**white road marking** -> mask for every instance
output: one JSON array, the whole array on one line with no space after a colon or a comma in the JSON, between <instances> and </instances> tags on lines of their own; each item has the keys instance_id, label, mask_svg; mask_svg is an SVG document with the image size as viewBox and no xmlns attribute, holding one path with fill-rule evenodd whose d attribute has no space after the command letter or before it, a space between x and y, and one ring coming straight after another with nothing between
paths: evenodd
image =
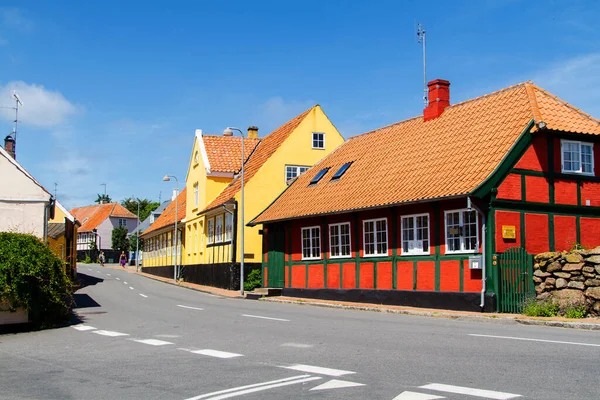
<instances>
[{"instance_id":1,"label":"white road marking","mask_svg":"<svg viewBox=\"0 0 600 400\"><path fill-rule=\"evenodd\" d=\"M189 309L198 310L203 310L203 308L194 307L190 306L181 305L177 305L177 307Z\"/></svg>"},{"instance_id":2,"label":"white road marking","mask_svg":"<svg viewBox=\"0 0 600 400\"><path fill-rule=\"evenodd\" d=\"M126 285L128 284L126 281L122 282Z\"/></svg>"},{"instance_id":3,"label":"white road marking","mask_svg":"<svg viewBox=\"0 0 600 400\"><path fill-rule=\"evenodd\" d=\"M215 400L220 400L256 392L275 388L289 385L307 382L322 379L319 377L312 377L309 375L300 375L293 377L255 384L247 385L235 388L227 389L215 392L205 394L186 399L187 400L198 400L202 399Z\"/></svg>"},{"instance_id":4,"label":"white road marking","mask_svg":"<svg viewBox=\"0 0 600 400\"><path fill-rule=\"evenodd\" d=\"M88 271L92 271L92 269L88 268Z\"/></svg>"},{"instance_id":5,"label":"white road marking","mask_svg":"<svg viewBox=\"0 0 600 400\"><path fill-rule=\"evenodd\" d=\"M96 330L97 328L91 326L80 324L78 325L72 326L72 328L73 328L80 331Z\"/></svg>"},{"instance_id":6,"label":"white road marking","mask_svg":"<svg viewBox=\"0 0 600 400\"><path fill-rule=\"evenodd\" d=\"M112 275L108 273L105 275L110 276Z\"/></svg>"},{"instance_id":7,"label":"white road marking","mask_svg":"<svg viewBox=\"0 0 600 400\"><path fill-rule=\"evenodd\" d=\"M497 400L506 400L518 397L521 397L521 395L510 393L479 389L435 383L422 386L418 388L450 393L467 395Z\"/></svg>"},{"instance_id":8,"label":"white road marking","mask_svg":"<svg viewBox=\"0 0 600 400\"><path fill-rule=\"evenodd\" d=\"M128 287L132 290L134 290L134 288L130 286Z\"/></svg>"},{"instance_id":9,"label":"white road marking","mask_svg":"<svg viewBox=\"0 0 600 400\"><path fill-rule=\"evenodd\" d=\"M268 320L281 321L286 322L290 322L290 320L286 319L277 318L261 316L245 314L242 314L242 316L252 318L264 319Z\"/></svg>"},{"instance_id":10,"label":"white road marking","mask_svg":"<svg viewBox=\"0 0 600 400\"><path fill-rule=\"evenodd\" d=\"M120 280L120 278L116 277L116 280Z\"/></svg>"},{"instance_id":11,"label":"white road marking","mask_svg":"<svg viewBox=\"0 0 600 400\"><path fill-rule=\"evenodd\" d=\"M306 349L307 348L311 348L315 346L310 344L294 343L284 343L279 346L281 347L289 347Z\"/></svg>"},{"instance_id":12,"label":"white road marking","mask_svg":"<svg viewBox=\"0 0 600 400\"><path fill-rule=\"evenodd\" d=\"M158 335L154 335L155 337L170 338L177 338L181 336L179 335L164 334L160 334ZM182 350L181 348L180 350Z\"/></svg>"},{"instance_id":13,"label":"white road marking","mask_svg":"<svg viewBox=\"0 0 600 400\"><path fill-rule=\"evenodd\" d=\"M164 340L152 339L129 339L135 342L151 345L156 346L160 346L173 344L172 342L162 341Z\"/></svg>"},{"instance_id":14,"label":"white road marking","mask_svg":"<svg viewBox=\"0 0 600 400\"><path fill-rule=\"evenodd\" d=\"M391 400L430 400L443 399L446 397L434 395L408 391L405 391L400 394L393 399Z\"/></svg>"},{"instance_id":15,"label":"white road marking","mask_svg":"<svg viewBox=\"0 0 600 400\"><path fill-rule=\"evenodd\" d=\"M204 349L200 350L187 350L194 354L196 354L225 359L238 357L242 357L244 355L240 354L227 352L217 350L207 349Z\"/></svg>"},{"instance_id":16,"label":"white road marking","mask_svg":"<svg viewBox=\"0 0 600 400\"><path fill-rule=\"evenodd\" d=\"M347 381L345 381L333 379L314 388L310 389L311 391L318 390L336 389L343 388L352 387L365 386L365 384Z\"/></svg>"},{"instance_id":17,"label":"white road marking","mask_svg":"<svg viewBox=\"0 0 600 400\"><path fill-rule=\"evenodd\" d=\"M141 296L145 298L148 298L148 296L144 294L138 294Z\"/></svg>"},{"instance_id":18,"label":"white road marking","mask_svg":"<svg viewBox=\"0 0 600 400\"><path fill-rule=\"evenodd\" d=\"M129 336L129 334L112 331L101 330L97 330L92 332L93 333L106 336L112 337L125 336Z\"/></svg>"},{"instance_id":19,"label":"white road marking","mask_svg":"<svg viewBox=\"0 0 600 400\"><path fill-rule=\"evenodd\" d=\"M547 343L565 344L585 346L600 347L600 344L585 343L577 342L560 341L540 339L503 336L487 335L481 334L469 334L469 336L480 337L496 338L501 339L515 340L528 341L542 342Z\"/></svg>"},{"instance_id":20,"label":"white road marking","mask_svg":"<svg viewBox=\"0 0 600 400\"><path fill-rule=\"evenodd\" d=\"M328 368L322 367L314 366L299 364L295 364L290 366L280 366L283 368L304 372L323 375L333 376L337 377L349 374L355 374L356 372Z\"/></svg>"}]
</instances>

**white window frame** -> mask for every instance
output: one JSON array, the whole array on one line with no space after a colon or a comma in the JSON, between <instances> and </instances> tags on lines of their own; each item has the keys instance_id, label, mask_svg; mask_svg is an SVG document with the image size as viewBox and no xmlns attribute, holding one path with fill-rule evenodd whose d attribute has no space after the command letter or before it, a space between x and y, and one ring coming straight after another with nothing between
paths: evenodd
<instances>
[{"instance_id":1,"label":"white window frame","mask_svg":"<svg viewBox=\"0 0 600 400\"><path fill-rule=\"evenodd\" d=\"M295 165L286 165L285 168L285 176L284 174L285 183L288 184L295 178L299 176L310 168L309 166ZM292 168L295 172L295 176L292 176L294 177L288 179L288 169L292 170ZM303 169L303 171L300 170Z\"/></svg>"},{"instance_id":2,"label":"white window frame","mask_svg":"<svg viewBox=\"0 0 600 400\"><path fill-rule=\"evenodd\" d=\"M350 222L340 222L342 223L329 224L329 258L332 259L343 258L347 258L351 257L352 253L352 235L351 226ZM337 238L338 244L337 246L339 255L333 255L334 246L332 238L333 238L332 228L335 227L341 228L341 226L348 226L348 254L344 254L343 251L344 246L342 243L342 236L341 229L338 230Z\"/></svg>"},{"instance_id":3,"label":"white window frame","mask_svg":"<svg viewBox=\"0 0 600 400\"><path fill-rule=\"evenodd\" d=\"M325 133L323 132L313 132L312 135L312 148L315 149L325 149ZM322 147L315 146L315 142L322 142ZM322 138L320 139L316 138L316 135L322 135Z\"/></svg>"},{"instance_id":4,"label":"white window frame","mask_svg":"<svg viewBox=\"0 0 600 400\"><path fill-rule=\"evenodd\" d=\"M224 233L225 231L224 238L225 242L229 242L232 241L233 233L233 215L229 213L225 213L225 228Z\"/></svg>"},{"instance_id":5,"label":"white window frame","mask_svg":"<svg viewBox=\"0 0 600 400\"><path fill-rule=\"evenodd\" d=\"M379 218L373 219L363 220L363 249L364 257L378 257L387 256L389 252L389 246L388 225L387 218ZM385 220L385 240L386 248L385 252L379 252L377 248L380 243L377 238L377 222ZM366 241L367 237L366 225L373 222L374 230L374 239L373 243L374 247L374 253L368 254L367 251L367 245Z\"/></svg>"},{"instance_id":6,"label":"white window frame","mask_svg":"<svg viewBox=\"0 0 600 400\"><path fill-rule=\"evenodd\" d=\"M194 205L196 209L198 207L199 199L199 185L197 181L193 186L194 190Z\"/></svg>"},{"instance_id":7,"label":"white window frame","mask_svg":"<svg viewBox=\"0 0 600 400\"><path fill-rule=\"evenodd\" d=\"M223 227L224 229L223 222L223 215L219 215L215 217L215 243L221 243L223 242L224 234Z\"/></svg>"},{"instance_id":8,"label":"white window frame","mask_svg":"<svg viewBox=\"0 0 600 400\"><path fill-rule=\"evenodd\" d=\"M595 175L594 156L594 144L589 142L576 141L572 140L561 139L561 169L562 173L574 174L589 175ZM578 146L578 152L576 153L578 156L578 160L576 160L579 164L579 170L569 170L565 169L565 144L574 144ZM583 172L583 157L582 146L586 146L591 148L591 172Z\"/></svg>"},{"instance_id":9,"label":"white window frame","mask_svg":"<svg viewBox=\"0 0 600 400\"><path fill-rule=\"evenodd\" d=\"M214 223L214 218L211 218L207 219L207 244L210 245L214 243L215 234Z\"/></svg>"},{"instance_id":10,"label":"white window frame","mask_svg":"<svg viewBox=\"0 0 600 400\"><path fill-rule=\"evenodd\" d=\"M301 238L302 256L302 260L318 260L322 259L321 242L321 235L320 226L311 226L309 227L303 227L301 230ZM304 235L305 230L309 232L310 249L309 247L310 256L305 256ZM318 250L318 256L314 254L315 247L313 247L312 243L315 237L318 238L319 243ZM318 233L317 237L313 235L313 230L316 229Z\"/></svg>"},{"instance_id":11,"label":"white window frame","mask_svg":"<svg viewBox=\"0 0 600 400\"><path fill-rule=\"evenodd\" d=\"M429 255L430 253L431 242L430 221L430 217L429 213L423 213L419 214L415 214L403 216L402 215L400 223L401 241L401 256L416 255ZM427 217L427 223L426 227L427 231L427 250L417 249L414 246L413 250L404 251L404 221L411 219L413 220L413 225L412 230L413 232L414 242L418 242L417 237L418 237L417 233L419 228L417 225L417 219L420 217Z\"/></svg>"},{"instance_id":12,"label":"white window frame","mask_svg":"<svg viewBox=\"0 0 600 400\"><path fill-rule=\"evenodd\" d=\"M127 219L125 218L119 218L118 221L119 227L123 226L127 227Z\"/></svg>"},{"instance_id":13,"label":"white window frame","mask_svg":"<svg viewBox=\"0 0 600 400\"><path fill-rule=\"evenodd\" d=\"M476 210L460 209L450 210L444 211L444 220L445 242L445 254L469 254L478 253L480 245L479 224L479 214ZM459 213L459 227L463 228L464 224L464 214L467 212L475 212L475 218L476 244L475 249L469 250L465 250L466 237L461 232L460 239L460 250L455 250L453 251L449 250L448 234L448 230L447 215L453 213Z\"/></svg>"}]
</instances>

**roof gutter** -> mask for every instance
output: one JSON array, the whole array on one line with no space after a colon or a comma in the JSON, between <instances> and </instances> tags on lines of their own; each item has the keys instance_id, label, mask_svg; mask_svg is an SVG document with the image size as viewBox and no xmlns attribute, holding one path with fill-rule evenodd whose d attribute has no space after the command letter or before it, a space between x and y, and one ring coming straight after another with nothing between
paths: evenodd
<instances>
[{"instance_id":1,"label":"roof gutter","mask_svg":"<svg viewBox=\"0 0 600 400\"><path fill-rule=\"evenodd\" d=\"M200 216L206 214L207 214L218 209L222 209L224 207L229 204L234 204L235 202L232 198L216 206L209 209L206 209L199 212L195 215Z\"/></svg>"}]
</instances>

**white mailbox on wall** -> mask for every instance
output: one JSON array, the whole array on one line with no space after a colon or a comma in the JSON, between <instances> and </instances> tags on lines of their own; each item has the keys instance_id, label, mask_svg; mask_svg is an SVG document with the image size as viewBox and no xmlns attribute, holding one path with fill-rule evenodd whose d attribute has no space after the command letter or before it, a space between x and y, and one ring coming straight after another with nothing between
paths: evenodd
<instances>
[{"instance_id":1,"label":"white mailbox on wall","mask_svg":"<svg viewBox=\"0 0 600 400\"><path fill-rule=\"evenodd\" d=\"M470 256L469 259L469 269L475 269L477 270L482 269L483 259L481 255L476 255L474 256Z\"/></svg>"}]
</instances>

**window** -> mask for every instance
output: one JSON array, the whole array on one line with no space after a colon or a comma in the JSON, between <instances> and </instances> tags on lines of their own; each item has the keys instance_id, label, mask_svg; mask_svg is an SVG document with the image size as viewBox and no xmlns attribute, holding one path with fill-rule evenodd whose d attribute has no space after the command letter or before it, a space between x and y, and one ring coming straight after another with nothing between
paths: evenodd
<instances>
[{"instance_id":1,"label":"window","mask_svg":"<svg viewBox=\"0 0 600 400\"><path fill-rule=\"evenodd\" d=\"M419 215L403 216L401 219L402 225L402 229L401 233L402 237L402 255L419 254L430 254L429 243L429 214L421 214Z\"/></svg>"},{"instance_id":2,"label":"window","mask_svg":"<svg viewBox=\"0 0 600 400\"><path fill-rule=\"evenodd\" d=\"M198 247L198 227L196 223L194 223L193 226L193 233L194 237L193 242L193 250L194 254L197 253Z\"/></svg>"},{"instance_id":3,"label":"window","mask_svg":"<svg viewBox=\"0 0 600 400\"><path fill-rule=\"evenodd\" d=\"M127 220L123 218L119 218L118 221L119 227L124 226L126 227L127 225Z\"/></svg>"},{"instance_id":4,"label":"window","mask_svg":"<svg viewBox=\"0 0 600 400\"><path fill-rule=\"evenodd\" d=\"M213 244L214 242L214 218L213 220L212 218L207 221L207 244Z\"/></svg>"},{"instance_id":5,"label":"window","mask_svg":"<svg viewBox=\"0 0 600 400\"><path fill-rule=\"evenodd\" d=\"M330 243L330 257L333 258L349 257L351 255L350 234L350 223L341 223L337 224L333 224L329 225Z\"/></svg>"},{"instance_id":6,"label":"window","mask_svg":"<svg viewBox=\"0 0 600 400\"><path fill-rule=\"evenodd\" d=\"M224 216L220 215L216 217L215 241L216 243L220 243L223 242L223 217Z\"/></svg>"},{"instance_id":7,"label":"window","mask_svg":"<svg viewBox=\"0 0 600 400\"><path fill-rule=\"evenodd\" d=\"M479 246L478 239L477 212L473 210L456 210L445 212L446 220L446 253L476 252Z\"/></svg>"},{"instance_id":8,"label":"window","mask_svg":"<svg viewBox=\"0 0 600 400\"><path fill-rule=\"evenodd\" d=\"M352 163L353 162L348 162L341 166L331 179L332 180L339 180L344 173L345 173Z\"/></svg>"},{"instance_id":9,"label":"window","mask_svg":"<svg viewBox=\"0 0 600 400\"><path fill-rule=\"evenodd\" d=\"M309 169L309 167L307 166L295 166L287 165L286 168L286 183L290 184L289 183L290 181Z\"/></svg>"},{"instance_id":10,"label":"window","mask_svg":"<svg viewBox=\"0 0 600 400\"><path fill-rule=\"evenodd\" d=\"M312 143L313 141L312 147L315 149L324 149L324 133L321 133L313 132L313 136Z\"/></svg>"},{"instance_id":11,"label":"window","mask_svg":"<svg viewBox=\"0 0 600 400\"><path fill-rule=\"evenodd\" d=\"M576 173L594 175L594 165L593 144L584 142L563 140L561 141L562 167L562 172L567 173Z\"/></svg>"},{"instance_id":12,"label":"window","mask_svg":"<svg viewBox=\"0 0 600 400\"><path fill-rule=\"evenodd\" d=\"M166 254L169 258L171 255L171 238L169 235L166 240Z\"/></svg>"},{"instance_id":13,"label":"window","mask_svg":"<svg viewBox=\"0 0 600 400\"><path fill-rule=\"evenodd\" d=\"M365 256L379 256L388 254L387 239L387 219L385 218L379 219L367 220L363 221L364 237L364 252Z\"/></svg>"},{"instance_id":14,"label":"window","mask_svg":"<svg viewBox=\"0 0 600 400\"><path fill-rule=\"evenodd\" d=\"M199 154L197 150L194 155L194 162L197 163L198 163L199 159Z\"/></svg>"},{"instance_id":15,"label":"window","mask_svg":"<svg viewBox=\"0 0 600 400\"><path fill-rule=\"evenodd\" d=\"M233 218L232 214L227 213L225 216L225 241L230 241L232 240L233 222Z\"/></svg>"},{"instance_id":16,"label":"window","mask_svg":"<svg viewBox=\"0 0 600 400\"><path fill-rule=\"evenodd\" d=\"M199 196L198 187L198 183L196 183L193 185L194 191L194 206L197 207L198 207Z\"/></svg>"},{"instance_id":17,"label":"window","mask_svg":"<svg viewBox=\"0 0 600 400\"><path fill-rule=\"evenodd\" d=\"M329 170L329 168L325 168L321 170L320 170L310 182L309 185L313 185L319 182L323 177Z\"/></svg>"},{"instance_id":18,"label":"window","mask_svg":"<svg viewBox=\"0 0 600 400\"><path fill-rule=\"evenodd\" d=\"M321 259L320 236L320 227L316 227L312 227L302 228L302 251L303 259Z\"/></svg>"}]
</instances>

